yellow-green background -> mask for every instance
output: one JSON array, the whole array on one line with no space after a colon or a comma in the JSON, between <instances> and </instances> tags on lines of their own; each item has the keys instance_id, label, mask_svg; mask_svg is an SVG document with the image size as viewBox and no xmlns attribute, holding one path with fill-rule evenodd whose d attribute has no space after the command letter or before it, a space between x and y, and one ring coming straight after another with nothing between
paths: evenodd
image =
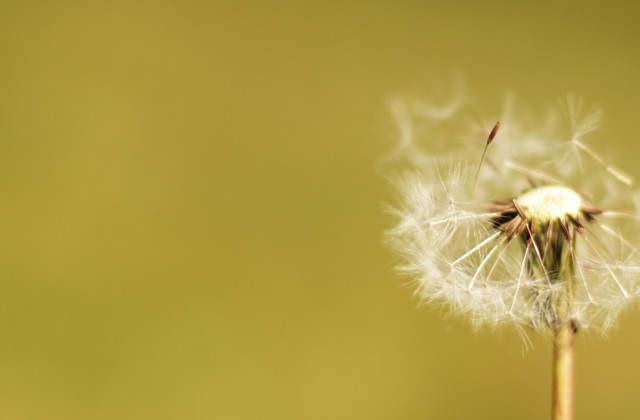
<instances>
[{"instance_id":1,"label":"yellow-green background","mask_svg":"<svg viewBox=\"0 0 640 420\"><path fill-rule=\"evenodd\" d=\"M550 408L549 345L534 337L535 348L523 355L521 342L513 333L474 333L462 319L441 317L439 311L422 308L392 270L393 257L381 244L381 233L391 222L380 209L393 195L376 163L393 144L394 128L384 101L395 94L426 94L428 81L461 72L477 102L498 110L507 90L539 109L569 91L603 105L608 117L601 150L638 178L640 86L640 9L631 2L536 2L320 1L316 2L122 1L1 1L0 10L0 419L544 419ZM636 419L640 410L640 315L629 312L607 341L591 333L577 343L577 416L582 419Z\"/></svg>"}]
</instances>

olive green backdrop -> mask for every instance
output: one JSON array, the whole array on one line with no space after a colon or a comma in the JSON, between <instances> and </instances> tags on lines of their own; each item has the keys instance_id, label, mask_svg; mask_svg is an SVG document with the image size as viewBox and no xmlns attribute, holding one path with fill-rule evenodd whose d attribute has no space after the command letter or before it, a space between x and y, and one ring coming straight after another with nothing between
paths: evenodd
<instances>
[{"instance_id":1,"label":"olive green backdrop","mask_svg":"<svg viewBox=\"0 0 640 420\"><path fill-rule=\"evenodd\" d=\"M569 91L604 106L608 120L600 150L640 179L638 132L640 101L640 8L631 2L381 2L13 1L3 0L0 9L0 418L14 419L545 419L550 409L550 346L533 335L534 348L524 354L519 338L510 332L475 334L462 319L441 316L439 309L420 308L405 280L393 274L394 256L383 247L380 233L391 224L381 207L394 196L378 163L393 144L396 129L384 102L394 94L426 95L428 83L460 73L478 103L499 110L508 89L537 110ZM628 312L607 341L594 334L582 335L577 344L577 416L582 419L636 419L640 408L640 314Z\"/></svg>"}]
</instances>

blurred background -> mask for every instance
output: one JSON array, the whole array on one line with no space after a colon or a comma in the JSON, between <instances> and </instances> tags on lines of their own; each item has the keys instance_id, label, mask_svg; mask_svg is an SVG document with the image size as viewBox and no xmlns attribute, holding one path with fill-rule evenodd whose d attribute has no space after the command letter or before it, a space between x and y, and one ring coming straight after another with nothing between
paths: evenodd
<instances>
[{"instance_id":1,"label":"blurred background","mask_svg":"<svg viewBox=\"0 0 640 420\"><path fill-rule=\"evenodd\" d=\"M603 154L616 157L620 167L640 179L637 115L640 104L640 7L634 2L380 2L16 1L0 1L0 247L0 418L15 419L542 419L550 412L550 344L533 334L533 349L526 351L515 333L474 332L465 321L420 305L407 281L393 273L394 256L382 245L381 234L393 221L381 210L394 196L378 161L392 149L398 135L386 103L393 95L428 95L427 86L459 73L492 122L491 110L500 110L507 90L534 109L542 109L569 91L601 105L607 114ZM639 387L640 313L627 312L607 339L586 333L577 342L577 418L635 419L640 409Z\"/></svg>"}]
</instances>

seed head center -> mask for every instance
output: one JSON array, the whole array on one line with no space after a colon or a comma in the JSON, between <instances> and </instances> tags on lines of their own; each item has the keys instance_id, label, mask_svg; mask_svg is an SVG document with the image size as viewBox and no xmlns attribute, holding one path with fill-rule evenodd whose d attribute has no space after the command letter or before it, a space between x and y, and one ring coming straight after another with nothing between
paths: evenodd
<instances>
[{"instance_id":1,"label":"seed head center","mask_svg":"<svg viewBox=\"0 0 640 420\"><path fill-rule=\"evenodd\" d=\"M524 209L527 219L536 219L538 222L545 223L558 219L563 219L567 216L578 217L582 203L580 195L568 187L550 185L536 188L528 191L519 196L516 200Z\"/></svg>"}]
</instances>

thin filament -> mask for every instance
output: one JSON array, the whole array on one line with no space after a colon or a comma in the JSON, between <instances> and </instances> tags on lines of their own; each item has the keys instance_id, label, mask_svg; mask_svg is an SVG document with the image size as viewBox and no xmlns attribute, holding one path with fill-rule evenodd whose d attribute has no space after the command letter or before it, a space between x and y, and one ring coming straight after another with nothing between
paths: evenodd
<instances>
[{"instance_id":1,"label":"thin filament","mask_svg":"<svg viewBox=\"0 0 640 420\"><path fill-rule=\"evenodd\" d=\"M615 168L607 165L605 161L601 157L588 147L576 139L572 139L573 143L580 149L586 153L604 167L606 171L610 173L613 176L619 181L629 186L633 185L633 181L631 178Z\"/></svg>"},{"instance_id":2,"label":"thin filament","mask_svg":"<svg viewBox=\"0 0 640 420\"><path fill-rule=\"evenodd\" d=\"M590 303L594 303L593 299L590 292L586 282L582 268L580 264L578 264L575 254L575 251L573 246L569 247L570 251L573 265L577 267L581 279Z\"/></svg>"},{"instance_id":3,"label":"thin filament","mask_svg":"<svg viewBox=\"0 0 640 420\"><path fill-rule=\"evenodd\" d=\"M613 278L622 292L625 297L629 297L627 292L613 272L610 268L609 265L604 259L600 253L597 249L591 242L586 235L584 237L586 242L593 250L601 261L605 266L607 270Z\"/></svg>"},{"instance_id":4,"label":"thin filament","mask_svg":"<svg viewBox=\"0 0 640 420\"><path fill-rule=\"evenodd\" d=\"M503 232L496 232L496 233L492 235L470 250L463 255L451 264L452 266L455 265L469 256L489 242L502 233Z\"/></svg>"},{"instance_id":5,"label":"thin filament","mask_svg":"<svg viewBox=\"0 0 640 420\"><path fill-rule=\"evenodd\" d=\"M517 299L518 293L520 287L523 274L524 273L525 263L528 257L530 247L531 243L529 243L524 253L523 260L521 266L520 273L518 279L518 281L514 295L514 296L511 307L508 314L512 314Z\"/></svg>"},{"instance_id":6,"label":"thin filament","mask_svg":"<svg viewBox=\"0 0 640 420\"><path fill-rule=\"evenodd\" d=\"M621 241L623 243L629 247L633 252L640 256L640 250L634 246L623 237L612 229L605 225L600 224L604 231L610 234Z\"/></svg>"},{"instance_id":7,"label":"thin filament","mask_svg":"<svg viewBox=\"0 0 640 420\"><path fill-rule=\"evenodd\" d=\"M512 236L507 243L500 252L497 257L488 274L484 283L486 284L490 279L493 272L497 266L500 261L501 261L504 254L508 248L515 236Z\"/></svg>"},{"instance_id":8,"label":"thin filament","mask_svg":"<svg viewBox=\"0 0 640 420\"><path fill-rule=\"evenodd\" d=\"M471 214L460 216L454 216L436 220L428 223L428 225L433 226L443 223L454 221L469 219L472 219L488 217L493 217L499 214L494 212L492 213L475 214Z\"/></svg>"},{"instance_id":9,"label":"thin filament","mask_svg":"<svg viewBox=\"0 0 640 420\"><path fill-rule=\"evenodd\" d=\"M490 258L492 255L500 246L504 241L504 239L495 245L482 261L480 265L478 267L468 287L468 291L470 291L476 279L484 266Z\"/></svg>"}]
</instances>

